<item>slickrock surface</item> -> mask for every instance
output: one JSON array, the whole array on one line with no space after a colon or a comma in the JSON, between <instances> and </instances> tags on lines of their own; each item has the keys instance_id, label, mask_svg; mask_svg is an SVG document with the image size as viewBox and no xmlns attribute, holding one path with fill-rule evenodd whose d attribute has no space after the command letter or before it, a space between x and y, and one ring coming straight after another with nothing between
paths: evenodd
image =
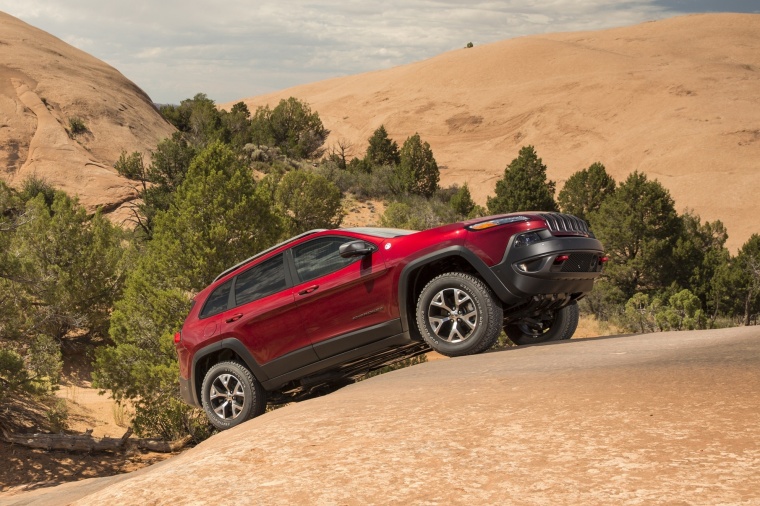
<instances>
[{"instance_id":1,"label":"slickrock surface","mask_svg":"<svg viewBox=\"0 0 760 506\"><path fill-rule=\"evenodd\" d=\"M327 505L416 504L760 504L760 336L756 327L721 330L651 334L575 340L432 362L373 378L326 396L279 409L216 436L177 457L129 475L85 481L0 499L0 505L42 504L322 504Z\"/></svg>"}]
</instances>

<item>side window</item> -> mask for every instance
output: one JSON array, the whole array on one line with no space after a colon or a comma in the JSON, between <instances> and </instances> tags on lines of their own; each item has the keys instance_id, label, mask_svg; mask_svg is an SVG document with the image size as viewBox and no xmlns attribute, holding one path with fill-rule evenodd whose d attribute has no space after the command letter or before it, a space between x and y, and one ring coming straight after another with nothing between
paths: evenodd
<instances>
[{"instance_id":1,"label":"side window","mask_svg":"<svg viewBox=\"0 0 760 506\"><path fill-rule=\"evenodd\" d=\"M353 238L341 237L323 237L300 245L293 248L293 254L296 269L301 282L306 282L336 271L350 264L359 259L359 257L348 258L344 258L339 255L339 247L343 244L353 241Z\"/></svg>"},{"instance_id":2,"label":"side window","mask_svg":"<svg viewBox=\"0 0 760 506\"><path fill-rule=\"evenodd\" d=\"M287 287L282 254L280 254L251 268L237 276L235 288L235 303L239 306L275 293Z\"/></svg>"},{"instance_id":3,"label":"side window","mask_svg":"<svg viewBox=\"0 0 760 506\"><path fill-rule=\"evenodd\" d=\"M210 295L201 311L199 318L205 318L217 314L226 310L228 306L229 295L232 284L232 278L215 289Z\"/></svg>"}]
</instances>

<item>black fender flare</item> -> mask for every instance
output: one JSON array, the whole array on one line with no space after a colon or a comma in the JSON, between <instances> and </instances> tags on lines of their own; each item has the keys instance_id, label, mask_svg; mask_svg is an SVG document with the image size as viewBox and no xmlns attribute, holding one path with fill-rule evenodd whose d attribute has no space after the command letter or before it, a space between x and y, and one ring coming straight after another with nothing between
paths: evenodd
<instances>
[{"instance_id":1,"label":"black fender flare","mask_svg":"<svg viewBox=\"0 0 760 506\"><path fill-rule=\"evenodd\" d=\"M429 263L451 257L461 257L466 261L476 270L478 274L494 292L501 301L513 303L520 299L512 293L506 287L488 265L472 251L461 245L448 247L420 257L408 263L401 271L398 288L399 310L403 331L410 331L409 318L407 309L409 286L413 272Z\"/></svg>"},{"instance_id":2,"label":"black fender flare","mask_svg":"<svg viewBox=\"0 0 760 506\"><path fill-rule=\"evenodd\" d=\"M190 377L192 380L191 385L192 387L191 392L193 399L197 406L201 406L199 392L203 378L197 377L197 363L209 355L218 353L224 350L230 350L240 357L246 366L251 372L260 384L269 379L267 375L242 342L235 338L226 338L199 349L194 354Z\"/></svg>"}]
</instances>

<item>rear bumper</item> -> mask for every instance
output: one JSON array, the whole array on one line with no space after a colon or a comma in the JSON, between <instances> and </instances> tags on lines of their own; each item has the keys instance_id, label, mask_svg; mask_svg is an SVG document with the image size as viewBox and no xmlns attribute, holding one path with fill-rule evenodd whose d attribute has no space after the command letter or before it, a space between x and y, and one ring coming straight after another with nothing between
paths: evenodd
<instances>
[{"instance_id":1,"label":"rear bumper","mask_svg":"<svg viewBox=\"0 0 760 506\"><path fill-rule=\"evenodd\" d=\"M191 387L191 381L187 379L180 376L179 379L180 391L180 395L183 401L189 405L194 406L201 407L197 400L193 394L193 390Z\"/></svg>"},{"instance_id":2,"label":"rear bumper","mask_svg":"<svg viewBox=\"0 0 760 506\"><path fill-rule=\"evenodd\" d=\"M514 237L510 240L502 261L491 269L507 291L517 299L525 300L540 295L564 294L576 299L591 291L595 280L601 274L603 265L599 260L603 255L603 246L597 239L585 237L553 236L547 231L542 231L543 241L533 245L518 247L514 246ZM557 256L568 255L568 260L558 262ZM511 304L516 301L503 301Z\"/></svg>"}]
</instances>

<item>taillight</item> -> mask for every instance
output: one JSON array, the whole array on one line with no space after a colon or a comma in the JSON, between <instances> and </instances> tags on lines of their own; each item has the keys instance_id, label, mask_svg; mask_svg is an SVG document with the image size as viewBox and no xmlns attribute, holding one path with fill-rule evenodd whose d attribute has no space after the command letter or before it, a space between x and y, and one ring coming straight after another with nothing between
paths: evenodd
<instances>
[{"instance_id":1,"label":"taillight","mask_svg":"<svg viewBox=\"0 0 760 506\"><path fill-rule=\"evenodd\" d=\"M180 342L181 340L181 332L176 332L174 335L174 343L176 344Z\"/></svg>"}]
</instances>

